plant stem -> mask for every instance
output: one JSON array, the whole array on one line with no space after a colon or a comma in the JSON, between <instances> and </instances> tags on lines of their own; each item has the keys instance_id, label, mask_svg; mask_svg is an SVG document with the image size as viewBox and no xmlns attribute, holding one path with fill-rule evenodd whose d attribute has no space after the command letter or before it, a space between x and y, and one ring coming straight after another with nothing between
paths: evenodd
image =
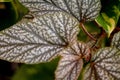
<instances>
[{"instance_id":1,"label":"plant stem","mask_svg":"<svg viewBox=\"0 0 120 80\"><path fill-rule=\"evenodd\" d=\"M90 38L95 41L97 40L87 31L87 30L82 22L80 22L80 25L83 30L89 37Z\"/></svg>"}]
</instances>

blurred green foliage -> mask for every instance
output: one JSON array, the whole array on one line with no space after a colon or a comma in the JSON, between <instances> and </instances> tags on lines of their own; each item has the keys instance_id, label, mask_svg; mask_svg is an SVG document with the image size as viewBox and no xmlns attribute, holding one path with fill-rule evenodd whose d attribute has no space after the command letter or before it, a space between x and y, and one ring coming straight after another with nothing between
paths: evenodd
<instances>
[{"instance_id":1,"label":"blurred green foliage","mask_svg":"<svg viewBox=\"0 0 120 80\"><path fill-rule=\"evenodd\" d=\"M23 16L27 13L28 13L28 9L21 4L18 0L8 0L10 1L5 0L8 2L0 2L0 6L1 5L5 7L3 8L4 7L0 8L0 31L4 29L9 27L17 22L22 19Z\"/></svg>"},{"instance_id":2,"label":"blurred green foliage","mask_svg":"<svg viewBox=\"0 0 120 80\"><path fill-rule=\"evenodd\" d=\"M59 60L59 58L57 58L51 61L52 62L38 64L30 65L24 64L21 68L17 70L16 74L13 76L12 80L54 80L55 76L55 74L54 73Z\"/></svg>"},{"instance_id":3,"label":"blurred green foliage","mask_svg":"<svg viewBox=\"0 0 120 80\"><path fill-rule=\"evenodd\" d=\"M1 9L0 10L0 30L2 30L10 26L16 22L16 12L12 6L12 3L8 2L3 3L2 1L1 4L2 5L6 6L5 7Z\"/></svg>"}]
</instances>

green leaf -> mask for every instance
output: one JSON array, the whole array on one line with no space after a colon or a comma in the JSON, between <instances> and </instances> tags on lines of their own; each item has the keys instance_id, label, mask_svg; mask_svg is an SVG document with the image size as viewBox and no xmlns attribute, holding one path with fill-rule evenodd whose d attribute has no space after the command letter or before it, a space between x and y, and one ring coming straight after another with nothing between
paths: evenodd
<instances>
[{"instance_id":1,"label":"green leaf","mask_svg":"<svg viewBox=\"0 0 120 80\"><path fill-rule=\"evenodd\" d=\"M19 22L10 28L7 29L0 32L0 59L7 60L12 62L27 63L31 64L36 63L49 61L50 60L57 56L58 54L68 46L72 45L72 44L76 39L78 37L76 37L79 31L79 23L75 18L68 14L57 10L57 12L55 11L54 10L54 8L49 6L50 5L45 4L47 8L46 9L45 12L48 12L48 14L46 13L40 12L41 9L45 9L44 7L42 8L38 8L41 7L41 4L33 3L32 4L37 6L31 7L27 6L30 8L30 13L33 13L26 16ZM39 14L43 14L43 15L42 16L36 15ZM53 10L50 10L49 12L49 9L53 9ZM29 16L31 17L28 17Z\"/></svg>"},{"instance_id":2,"label":"green leaf","mask_svg":"<svg viewBox=\"0 0 120 80\"><path fill-rule=\"evenodd\" d=\"M80 42L77 42L75 43L71 46L62 52L62 58L59 62L59 64L56 71L56 80L77 80L80 73L83 67L83 58L87 59L85 60L89 59L90 55L90 51L89 47L85 44Z\"/></svg>"},{"instance_id":3,"label":"green leaf","mask_svg":"<svg viewBox=\"0 0 120 80\"><path fill-rule=\"evenodd\" d=\"M12 0L0 0L0 2L10 2L14 0Z\"/></svg>"},{"instance_id":4,"label":"green leaf","mask_svg":"<svg viewBox=\"0 0 120 80\"><path fill-rule=\"evenodd\" d=\"M100 0L38 0L40 1L36 0L20 0L22 3L29 2L27 3L32 2L42 2L49 3L66 12L72 15L80 21L91 21L95 19L98 15L100 11L101 7L101 3Z\"/></svg>"},{"instance_id":5,"label":"green leaf","mask_svg":"<svg viewBox=\"0 0 120 80\"><path fill-rule=\"evenodd\" d=\"M120 49L120 32L119 32L115 34L112 40L111 46L115 46L116 48Z\"/></svg>"},{"instance_id":6,"label":"green leaf","mask_svg":"<svg viewBox=\"0 0 120 80\"><path fill-rule=\"evenodd\" d=\"M106 0L106 1L103 0L102 3L103 6L102 11L98 18L96 20L97 23L105 30L108 35L108 38L116 26L118 22L120 15L120 1L119 0L113 1L115 0L108 0L110 1Z\"/></svg>"},{"instance_id":7,"label":"green leaf","mask_svg":"<svg viewBox=\"0 0 120 80\"><path fill-rule=\"evenodd\" d=\"M105 30L108 35L108 38L112 32L115 28L116 27L116 23L114 19L113 18L109 18L105 13L101 13L101 15L99 15L96 19L96 21L98 24L99 25Z\"/></svg>"},{"instance_id":8,"label":"green leaf","mask_svg":"<svg viewBox=\"0 0 120 80\"><path fill-rule=\"evenodd\" d=\"M82 74L83 76L82 75L82 80L120 80L120 51L118 49L114 48L110 47L112 48L103 48L101 49L96 53L92 57L91 63L88 65L87 66L85 69Z\"/></svg>"},{"instance_id":9,"label":"green leaf","mask_svg":"<svg viewBox=\"0 0 120 80\"><path fill-rule=\"evenodd\" d=\"M17 0L13 0L13 2L12 3L14 8L16 8L16 11L18 16L17 17L17 21L21 20L25 14L26 15L29 11L28 8L27 8Z\"/></svg>"}]
</instances>

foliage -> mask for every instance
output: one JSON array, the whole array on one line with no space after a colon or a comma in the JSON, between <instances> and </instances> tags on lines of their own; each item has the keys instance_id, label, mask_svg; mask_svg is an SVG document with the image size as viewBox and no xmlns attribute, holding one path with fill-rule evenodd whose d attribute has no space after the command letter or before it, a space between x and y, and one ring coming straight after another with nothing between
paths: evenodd
<instances>
[{"instance_id":1,"label":"foliage","mask_svg":"<svg viewBox=\"0 0 120 80\"><path fill-rule=\"evenodd\" d=\"M27 13L28 13L28 9L21 4L18 0L1 0L3 1L0 0L0 5L4 5L4 8L0 8L0 19L1 17L0 22L0 31L11 26L20 20L21 20L22 17Z\"/></svg>"},{"instance_id":2,"label":"foliage","mask_svg":"<svg viewBox=\"0 0 120 80\"><path fill-rule=\"evenodd\" d=\"M59 60L59 58L55 58L57 59L51 61L51 62L39 64L30 65L26 64L28 65L24 64L24 65L19 68L21 69L18 69L18 70L15 75L16 76L13 76L12 80L54 80L55 77L53 72L55 71L57 64Z\"/></svg>"},{"instance_id":3,"label":"foliage","mask_svg":"<svg viewBox=\"0 0 120 80\"><path fill-rule=\"evenodd\" d=\"M66 0L20 0L21 4L17 1L12 0L11 2L14 8L15 13L15 22L13 23L17 22L17 23L7 29L1 31L0 34L0 59L6 60L12 62L31 64L41 63L50 61L56 57L61 56L57 67L55 73L55 79L58 80L78 80L76 79L85 80L119 80L120 78L120 61L120 45L119 47L120 39L120 32L116 33L113 38L113 36L112 32L117 28L116 26L119 21L120 12L119 4L114 3L104 9L104 5L101 11L101 1L99 0L70 0L72 1ZM99 30L96 30L87 26L87 22L91 24L96 23L94 27L100 26L102 28L95 28ZM105 41L105 39L109 40L109 45L111 40L112 38L112 43L110 44L108 48ZM95 32L90 34L87 30L88 28L92 31ZM77 40L83 37L88 37L80 41ZM83 30L86 35L79 35L83 33L84 32L80 32ZM18 10L23 7L25 9L23 10ZM109 9L111 6L112 10ZM103 2L102 0L102 6L103 4L104 0ZM14 6L15 3L19 3L15 5ZM112 15L109 14L112 13ZM104 31L105 29L106 33ZM38 73L40 72L35 72ZM15 79L17 78L12 78Z\"/></svg>"},{"instance_id":4,"label":"foliage","mask_svg":"<svg viewBox=\"0 0 120 80\"><path fill-rule=\"evenodd\" d=\"M111 1L106 0L106 1L107 2L103 1L103 5L104 5L108 4L107 8L106 6L102 8L102 11L99 16L96 20L97 23L102 27L103 27L103 28L107 33L109 37L110 35L115 28L118 22L120 15L120 3L119 5L120 1L119 0L113 1L115 0L109 0Z\"/></svg>"}]
</instances>

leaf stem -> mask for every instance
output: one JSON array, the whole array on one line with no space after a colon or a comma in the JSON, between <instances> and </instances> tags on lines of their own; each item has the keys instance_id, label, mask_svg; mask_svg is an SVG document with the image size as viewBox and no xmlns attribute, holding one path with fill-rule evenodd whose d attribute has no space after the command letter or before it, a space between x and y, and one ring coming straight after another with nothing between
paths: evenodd
<instances>
[{"instance_id":1,"label":"leaf stem","mask_svg":"<svg viewBox=\"0 0 120 80\"><path fill-rule=\"evenodd\" d=\"M97 40L87 31L87 30L82 22L80 22L80 25L83 30L89 37L90 38L95 41Z\"/></svg>"}]
</instances>

